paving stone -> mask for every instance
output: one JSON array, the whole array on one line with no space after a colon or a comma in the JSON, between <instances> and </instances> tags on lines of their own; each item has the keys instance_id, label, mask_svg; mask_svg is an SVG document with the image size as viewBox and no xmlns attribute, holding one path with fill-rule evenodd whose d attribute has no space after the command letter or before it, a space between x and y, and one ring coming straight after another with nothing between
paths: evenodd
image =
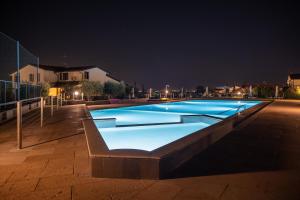
<instances>
[{"instance_id":1,"label":"paving stone","mask_svg":"<svg viewBox=\"0 0 300 200\"><path fill-rule=\"evenodd\" d=\"M157 182L155 183L138 194L133 198L136 199L143 199L147 200L147 199L151 200L156 199L163 199L167 200L170 199L174 199L182 190L180 187L174 184L166 182Z\"/></svg>"},{"instance_id":2,"label":"paving stone","mask_svg":"<svg viewBox=\"0 0 300 200\"><path fill-rule=\"evenodd\" d=\"M60 188L45 190L36 191L32 192L24 192L19 194L7 196L4 197L3 200L21 200L19 199L26 200L54 200L52 199L59 200L70 200L72 199L71 194L71 188L69 187L65 187L67 188Z\"/></svg>"},{"instance_id":3,"label":"paving stone","mask_svg":"<svg viewBox=\"0 0 300 200\"><path fill-rule=\"evenodd\" d=\"M61 158L63 159L53 159L49 160L48 164L47 165L43 171L42 170L41 177L53 176L54 175L62 175L73 174L73 164L74 160L72 159L65 159Z\"/></svg>"},{"instance_id":4,"label":"paving stone","mask_svg":"<svg viewBox=\"0 0 300 200\"><path fill-rule=\"evenodd\" d=\"M75 152L74 169L74 175L82 176L86 176L90 175L91 170L90 167L90 162L89 158L88 153L87 151L81 151L83 152L77 151Z\"/></svg>"},{"instance_id":5,"label":"paving stone","mask_svg":"<svg viewBox=\"0 0 300 200\"><path fill-rule=\"evenodd\" d=\"M33 192L35 189L38 182L38 178L34 178L36 179L29 179L21 181L13 182L8 182L0 187L0 196L1 198L5 196L21 194L27 192Z\"/></svg>"},{"instance_id":6,"label":"paving stone","mask_svg":"<svg viewBox=\"0 0 300 200\"><path fill-rule=\"evenodd\" d=\"M218 199L221 195L228 185L222 184L214 184L208 183L204 180L203 180L187 178L183 179L177 179L169 181L166 182L170 183L170 182L178 186L182 189L181 190L176 196L175 199Z\"/></svg>"},{"instance_id":7,"label":"paving stone","mask_svg":"<svg viewBox=\"0 0 300 200\"><path fill-rule=\"evenodd\" d=\"M122 199L124 196L124 199L128 198L130 199L131 198L140 191L141 191L148 186L152 184L153 184L154 181L138 180L126 180L112 179L108 179L104 181L103 181L84 184L79 185L75 185L73 188L73 198L76 199L114 199L113 196L117 199Z\"/></svg>"},{"instance_id":8,"label":"paving stone","mask_svg":"<svg viewBox=\"0 0 300 200\"><path fill-rule=\"evenodd\" d=\"M224 193L219 199L224 200L241 200L239 199L248 200L254 200L252 199L259 200L266 200L271 199L265 192L257 189L246 189L242 188L234 187L229 186L227 190Z\"/></svg>"},{"instance_id":9,"label":"paving stone","mask_svg":"<svg viewBox=\"0 0 300 200\"><path fill-rule=\"evenodd\" d=\"M60 175L44 177L40 178L39 182L36 188L36 190L43 190L55 188L65 187L77 185L86 183L99 182L106 180L107 179L95 178L94 178L86 176L75 176L72 174L70 175Z\"/></svg>"}]
</instances>

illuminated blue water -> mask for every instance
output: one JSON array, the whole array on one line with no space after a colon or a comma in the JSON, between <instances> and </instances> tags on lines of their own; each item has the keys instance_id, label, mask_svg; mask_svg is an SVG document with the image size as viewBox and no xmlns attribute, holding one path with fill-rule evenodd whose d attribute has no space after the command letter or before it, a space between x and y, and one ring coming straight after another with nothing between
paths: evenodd
<instances>
[{"instance_id":1,"label":"illuminated blue water","mask_svg":"<svg viewBox=\"0 0 300 200\"><path fill-rule=\"evenodd\" d=\"M202 129L212 125L243 110L247 109L262 102L259 101L244 101L222 100L192 100L188 101L176 102L128 107L110 109L96 110L90 111L96 125L102 137L110 150L117 149L137 149L151 151ZM202 114L218 118L200 118L195 121L189 122L181 123L181 116L184 115L204 115ZM115 118L115 120L101 120L104 119L109 119L111 118Z\"/></svg>"}]
</instances>

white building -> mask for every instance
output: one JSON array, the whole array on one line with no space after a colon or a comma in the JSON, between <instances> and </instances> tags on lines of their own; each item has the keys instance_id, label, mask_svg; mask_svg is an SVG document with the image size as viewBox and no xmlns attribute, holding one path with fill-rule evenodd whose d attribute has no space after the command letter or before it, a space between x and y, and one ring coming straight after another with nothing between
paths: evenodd
<instances>
[{"instance_id":1,"label":"white building","mask_svg":"<svg viewBox=\"0 0 300 200\"><path fill-rule=\"evenodd\" d=\"M23 83L38 84L47 82L53 85L59 84L63 86L63 83L73 83L75 84L85 80L90 81L98 81L102 83L102 84L108 81L115 83L120 83L120 81L114 78L107 72L96 66L91 66L69 67L55 66L43 65L39 65L39 69L34 65L26 65L20 69L20 82ZM11 73L12 81L17 81L17 72Z\"/></svg>"}]
</instances>

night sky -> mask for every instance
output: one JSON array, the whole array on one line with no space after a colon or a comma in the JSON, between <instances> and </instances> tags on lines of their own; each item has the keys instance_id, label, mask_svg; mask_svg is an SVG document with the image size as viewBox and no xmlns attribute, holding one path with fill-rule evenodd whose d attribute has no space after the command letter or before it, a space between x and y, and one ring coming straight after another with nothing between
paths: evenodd
<instances>
[{"instance_id":1,"label":"night sky","mask_svg":"<svg viewBox=\"0 0 300 200\"><path fill-rule=\"evenodd\" d=\"M66 3L51 1L52 3L23 1L17 4L12 1L1 2L1 27L0 31L20 41L22 45L39 57L41 64L60 65L66 64L71 66L88 65L98 65L116 77L130 83L136 82L147 87L162 88L167 83L174 87L187 87L191 88L200 85L217 86L248 83L260 83L264 81L271 83L285 83L288 73L300 71L300 21L299 6L284 0L279 3L270 2L234 3L219 3L215 1L203 1L197 4L188 1L157 3L153 1L126 2L104 1L100 3L85 1L78 3L71 1ZM1 67L1 79L10 71Z\"/></svg>"}]
</instances>

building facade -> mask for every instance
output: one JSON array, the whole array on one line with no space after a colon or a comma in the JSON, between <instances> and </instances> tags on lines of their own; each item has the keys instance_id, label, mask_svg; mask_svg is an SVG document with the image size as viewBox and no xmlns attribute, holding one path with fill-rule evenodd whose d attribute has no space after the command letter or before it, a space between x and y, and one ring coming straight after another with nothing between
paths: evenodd
<instances>
[{"instance_id":1,"label":"building facade","mask_svg":"<svg viewBox=\"0 0 300 200\"><path fill-rule=\"evenodd\" d=\"M62 85L65 83L72 83L76 84L86 80L87 81L97 81L103 84L108 81L115 83L120 83L120 81L114 78L107 72L96 66L91 66L69 67L55 66L43 65L39 65L39 69L34 65L27 65L20 69L20 82L22 83L39 84L48 83L52 85L58 85L56 84ZM17 71L11 74L12 81L16 82L18 78L17 75Z\"/></svg>"},{"instance_id":2,"label":"building facade","mask_svg":"<svg viewBox=\"0 0 300 200\"><path fill-rule=\"evenodd\" d=\"M287 83L289 87L298 88L300 88L300 74L289 74L288 77Z\"/></svg>"}]
</instances>

